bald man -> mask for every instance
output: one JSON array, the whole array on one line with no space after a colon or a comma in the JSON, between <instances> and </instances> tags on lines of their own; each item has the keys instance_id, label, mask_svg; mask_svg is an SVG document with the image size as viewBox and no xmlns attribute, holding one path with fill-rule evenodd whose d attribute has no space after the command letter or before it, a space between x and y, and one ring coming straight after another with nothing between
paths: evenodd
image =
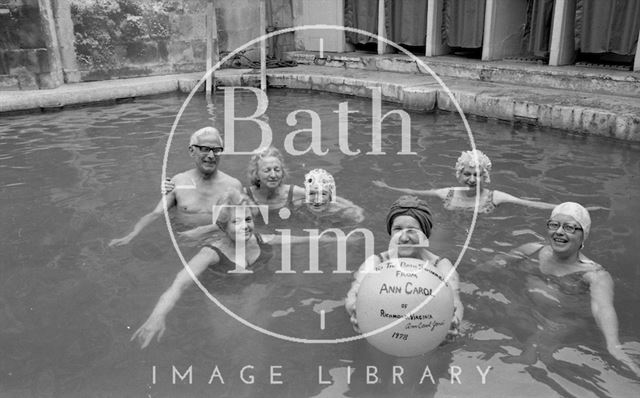
<instances>
[{"instance_id":1,"label":"bald man","mask_svg":"<svg viewBox=\"0 0 640 398\"><path fill-rule=\"evenodd\" d=\"M173 177L171 186L176 187L168 193L166 197L168 209L175 207L181 222L188 225L197 226L211 223L212 207L225 192L230 189L243 190L240 181L219 170L220 159L223 151L223 142L220 131L213 127L205 127L193 133L190 139L188 150L195 163L195 168L188 170ZM128 235L111 241L108 246L117 246L126 245L146 227L163 214L163 202L161 199L154 210L141 218Z\"/></svg>"}]
</instances>

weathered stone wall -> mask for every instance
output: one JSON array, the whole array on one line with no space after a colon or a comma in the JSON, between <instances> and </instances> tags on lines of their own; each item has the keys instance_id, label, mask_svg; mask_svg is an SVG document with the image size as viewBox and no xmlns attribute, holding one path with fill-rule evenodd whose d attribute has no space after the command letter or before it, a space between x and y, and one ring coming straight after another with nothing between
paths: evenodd
<instances>
[{"instance_id":1,"label":"weathered stone wall","mask_svg":"<svg viewBox=\"0 0 640 398\"><path fill-rule=\"evenodd\" d=\"M50 72L48 52L41 27L38 0L0 0L0 89L37 89L42 78Z\"/></svg>"},{"instance_id":2,"label":"weathered stone wall","mask_svg":"<svg viewBox=\"0 0 640 398\"><path fill-rule=\"evenodd\" d=\"M71 0L71 16L73 23L75 38L75 49L82 80L99 80L113 78L196 71L204 69L206 43L205 32L205 22L206 0Z\"/></svg>"},{"instance_id":3,"label":"weathered stone wall","mask_svg":"<svg viewBox=\"0 0 640 398\"><path fill-rule=\"evenodd\" d=\"M202 71L206 68L206 22L207 0L0 0L0 89L31 89L56 87L64 82L73 82ZM259 31L260 0L215 0L218 48L221 53L232 51L263 33ZM266 25L268 31L294 26L294 0L266 0ZM294 47L293 33L277 36L267 43L269 55L280 58ZM246 50L246 57L254 61L259 59L258 43Z\"/></svg>"}]
</instances>

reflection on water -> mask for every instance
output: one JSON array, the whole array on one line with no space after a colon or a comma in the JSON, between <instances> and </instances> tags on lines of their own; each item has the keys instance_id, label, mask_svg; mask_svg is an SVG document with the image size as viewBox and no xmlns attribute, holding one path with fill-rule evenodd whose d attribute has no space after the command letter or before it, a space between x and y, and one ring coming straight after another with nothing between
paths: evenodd
<instances>
[{"instance_id":1,"label":"reflection on water","mask_svg":"<svg viewBox=\"0 0 640 398\"><path fill-rule=\"evenodd\" d=\"M55 113L0 118L0 179L2 186L0 292L0 389L6 396L186 396L297 396L320 397L351 396L634 396L633 378L605 353L604 342L589 313L587 295L570 317L554 318L536 309L522 268L512 263L497 271L484 267L496 254L540 238L547 211L503 205L492 214L481 216L459 267L465 309L465 337L418 358L390 358L361 340L338 344L301 344L269 337L238 323L195 289L188 290L170 315L164 339L141 352L129 339L181 267L163 222L153 223L127 247L107 248L109 240L120 235L159 201L162 160L170 127L184 97L143 98L126 105L82 108ZM615 282L621 341L639 360L640 256L631 249L640 239L636 225L640 225L640 150L635 146L496 123L471 121L477 145L493 159L492 187L520 196L558 203L567 199L611 209L592 213L593 227L585 252L608 269ZM287 156L290 181L301 185L306 170L321 167L334 174L340 194L363 207L367 217L362 226L376 232L376 252L387 247L383 216L397 194L370 186L371 179L394 181L394 185L422 189L455 185L453 166L460 151L469 147L464 129L454 114L412 114L412 145L418 156L399 156L400 138L398 122L384 122L383 156L365 155L371 146L370 105L366 100L318 93L271 91L268 117L277 147L283 148L286 133L310 125L302 116L294 128L286 123L287 114L296 109L313 109L322 117L322 147L330 150L326 156ZM282 252L265 271L250 278L221 278L211 285L211 292L232 311L256 325L282 335L308 339L327 339L354 336L342 302L352 276L335 272L337 259L334 244L321 244L319 274L308 274L309 245L294 247L291 252L293 274L276 274ZM471 220L471 213L446 211L430 198L437 225L430 243L436 253L455 260L462 249ZM189 134L214 117L204 100L196 98L186 111L170 149L167 174L172 175L192 166L186 151ZM350 101L349 134L349 147L361 153L350 157L339 151L337 107L343 101ZM260 138L256 123L239 122L237 145L257 146ZM244 181L247 155L223 156L222 169ZM294 217L291 221L274 223L272 228L290 228L296 235L316 226ZM347 264L354 271L365 254L361 241L348 247ZM237 115L250 115L254 102L245 96ZM309 139L300 133L292 143L300 150L307 148ZM199 247L181 242L184 257L190 258ZM191 367L192 384L175 377L174 367L181 376Z\"/></svg>"}]
</instances>

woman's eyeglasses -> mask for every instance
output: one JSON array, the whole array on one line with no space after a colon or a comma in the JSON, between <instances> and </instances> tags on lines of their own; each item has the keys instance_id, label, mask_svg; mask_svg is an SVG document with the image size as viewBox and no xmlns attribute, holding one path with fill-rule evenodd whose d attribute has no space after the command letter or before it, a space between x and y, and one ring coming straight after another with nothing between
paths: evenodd
<instances>
[{"instance_id":1,"label":"woman's eyeglasses","mask_svg":"<svg viewBox=\"0 0 640 398\"><path fill-rule=\"evenodd\" d=\"M584 229L578 226L566 223L561 223L557 221L549 220L546 224L548 230L553 231L554 231L561 227L566 232L571 234L575 233L576 230L582 230Z\"/></svg>"},{"instance_id":2,"label":"woman's eyeglasses","mask_svg":"<svg viewBox=\"0 0 640 398\"><path fill-rule=\"evenodd\" d=\"M223 147L213 147L197 145L193 144L192 146L198 150L201 154L207 154L211 151L213 151L214 155L217 155L223 152Z\"/></svg>"}]
</instances>

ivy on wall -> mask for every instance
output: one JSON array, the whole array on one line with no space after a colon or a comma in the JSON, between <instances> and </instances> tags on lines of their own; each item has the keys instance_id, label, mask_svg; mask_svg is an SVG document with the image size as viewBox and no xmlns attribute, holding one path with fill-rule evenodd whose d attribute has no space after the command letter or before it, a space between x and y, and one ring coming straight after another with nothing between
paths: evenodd
<instances>
[{"instance_id":1,"label":"ivy on wall","mask_svg":"<svg viewBox=\"0 0 640 398\"><path fill-rule=\"evenodd\" d=\"M98 69L107 70L116 68L133 60L150 60L154 58L162 58L162 51L158 52L158 45L148 46L150 42L162 42L168 40L171 35L170 13L175 11L180 2L173 0L71 0L71 12L75 35L75 45L78 61L82 69Z\"/></svg>"}]
</instances>

